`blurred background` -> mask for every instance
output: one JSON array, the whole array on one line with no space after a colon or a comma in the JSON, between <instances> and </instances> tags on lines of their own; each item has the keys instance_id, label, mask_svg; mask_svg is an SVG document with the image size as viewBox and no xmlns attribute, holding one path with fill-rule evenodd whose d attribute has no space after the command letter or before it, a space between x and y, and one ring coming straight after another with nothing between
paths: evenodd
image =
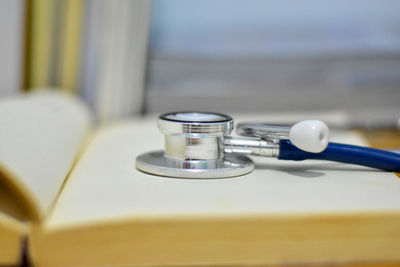
<instances>
[{"instance_id":1,"label":"blurred background","mask_svg":"<svg viewBox=\"0 0 400 267\"><path fill-rule=\"evenodd\" d=\"M202 110L233 113L308 112L342 111L360 121L372 120L388 124L398 123L400 115L400 0L343 0L331 1L309 0L298 1L236 0L151 0L1 0L0 5L0 33L2 37L0 44L0 97L7 97L23 92L38 90L60 90L81 96L90 106L100 122L105 122L141 114L150 114L180 110Z\"/></svg>"}]
</instances>

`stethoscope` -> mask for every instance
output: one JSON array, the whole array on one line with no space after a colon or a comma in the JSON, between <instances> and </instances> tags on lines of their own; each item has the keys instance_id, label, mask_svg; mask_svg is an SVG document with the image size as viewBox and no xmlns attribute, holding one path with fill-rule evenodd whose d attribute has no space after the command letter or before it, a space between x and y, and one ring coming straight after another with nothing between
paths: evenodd
<instances>
[{"instance_id":1,"label":"stethoscope","mask_svg":"<svg viewBox=\"0 0 400 267\"><path fill-rule=\"evenodd\" d=\"M299 122L290 127L263 124L245 123L238 124L236 131L238 135L244 136L248 138L238 138L230 136L234 126L233 120L230 116L218 113L200 112L174 112L160 115L158 122L158 128L165 137L165 150L145 153L136 158L136 167L144 172L161 176L188 178L219 178L239 176L252 172L254 168L254 162L246 155L254 155L270 157L276 157L280 160L292 160L319 159L366 166L393 172L400 172L400 154L388 151L359 146L329 142L329 129L323 122L316 120L307 120Z\"/></svg>"}]
</instances>

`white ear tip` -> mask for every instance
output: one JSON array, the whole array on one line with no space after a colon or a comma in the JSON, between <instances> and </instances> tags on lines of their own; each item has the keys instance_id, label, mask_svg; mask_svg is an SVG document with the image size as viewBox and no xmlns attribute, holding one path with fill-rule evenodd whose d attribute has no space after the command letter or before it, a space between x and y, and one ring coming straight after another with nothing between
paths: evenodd
<instances>
[{"instance_id":1,"label":"white ear tip","mask_svg":"<svg viewBox=\"0 0 400 267\"><path fill-rule=\"evenodd\" d=\"M304 120L293 125L290 130L289 135L290 141L298 148L307 152L318 153L323 151L327 146L329 142L329 130L326 124L321 121L317 120Z\"/></svg>"}]
</instances>

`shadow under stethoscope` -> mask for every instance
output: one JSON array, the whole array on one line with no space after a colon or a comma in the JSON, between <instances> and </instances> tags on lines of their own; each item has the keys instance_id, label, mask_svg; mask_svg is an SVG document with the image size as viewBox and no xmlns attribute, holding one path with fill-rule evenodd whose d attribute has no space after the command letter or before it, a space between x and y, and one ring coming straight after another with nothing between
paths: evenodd
<instances>
[{"instance_id":1,"label":"shadow under stethoscope","mask_svg":"<svg viewBox=\"0 0 400 267\"><path fill-rule=\"evenodd\" d=\"M317 178L325 176L326 173L323 171L348 172L383 172L380 170L375 169L357 166L350 166L344 165L340 163L314 164L312 165L308 164L303 166L299 165L294 166L289 165L285 166L281 165L275 165L255 163L255 169L266 170L272 170L284 172L290 174L294 176L305 178Z\"/></svg>"}]
</instances>

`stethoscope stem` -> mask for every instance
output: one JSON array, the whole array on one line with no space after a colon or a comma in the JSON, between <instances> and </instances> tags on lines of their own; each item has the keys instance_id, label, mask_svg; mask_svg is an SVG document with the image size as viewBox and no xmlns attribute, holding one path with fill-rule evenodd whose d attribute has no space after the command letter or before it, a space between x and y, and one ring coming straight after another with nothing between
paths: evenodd
<instances>
[{"instance_id":1,"label":"stethoscope stem","mask_svg":"<svg viewBox=\"0 0 400 267\"><path fill-rule=\"evenodd\" d=\"M241 154L252 155L270 157L278 157L279 153L279 143L271 142L263 139L257 138L241 138L225 137L223 141L224 142L223 147L224 145L224 153L239 153Z\"/></svg>"}]
</instances>

